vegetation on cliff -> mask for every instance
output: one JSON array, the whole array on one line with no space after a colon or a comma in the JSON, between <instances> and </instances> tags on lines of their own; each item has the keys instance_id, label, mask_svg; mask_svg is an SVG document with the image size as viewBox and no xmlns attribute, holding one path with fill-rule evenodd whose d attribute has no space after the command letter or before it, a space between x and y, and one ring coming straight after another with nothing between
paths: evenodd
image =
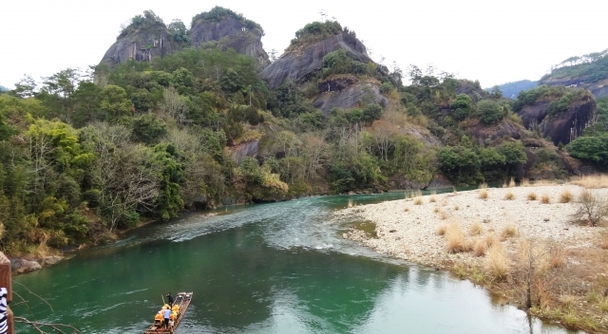
<instances>
[{"instance_id":1,"label":"vegetation on cliff","mask_svg":"<svg viewBox=\"0 0 608 334\"><path fill-rule=\"evenodd\" d=\"M258 30L263 35L263 28L257 23L251 20L247 19L241 14L233 11L229 9L218 6L216 6L209 11L201 13L194 16L191 23L191 28L200 23L207 21L212 21L219 22L227 18L232 18L236 19L244 24L247 29L254 29Z\"/></svg>"},{"instance_id":2,"label":"vegetation on cliff","mask_svg":"<svg viewBox=\"0 0 608 334\"><path fill-rule=\"evenodd\" d=\"M564 80L575 79L580 83L595 83L608 78L608 49L601 52L596 52L581 56L573 56L554 66L551 72L540 79L541 82L546 82Z\"/></svg>"}]
</instances>

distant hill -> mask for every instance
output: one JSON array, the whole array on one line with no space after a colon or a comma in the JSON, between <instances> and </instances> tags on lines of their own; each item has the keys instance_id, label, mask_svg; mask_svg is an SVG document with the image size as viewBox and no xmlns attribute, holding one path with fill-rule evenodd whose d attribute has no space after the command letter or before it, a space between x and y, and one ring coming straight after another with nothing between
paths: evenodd
<instances>
[{"instance_id":1,"label":"distant hill","mask_svg":"<svg viewBox=\"0 0 608 334\"><path fill-rule=\"evenodd\" d=\"M9 89L1 85L0 86L0 91L8 91Z\"/></svg>"},{"instance_id":2,"label":"distant hill","mask_svg":"<svg viewBox=\"0 0 608 334\"><path fill-rule=\"evenodd\" d=\"M519 81L511 82L503 84L498 86L502 93L504 97L512 99L516 99L519 93L519 92L523 91L528 90L537 86L538 86L538 81L524 80ZM492 89L487 89L490 90Z\"/></svg>"},{"instance_id":3,"label":"distant hill","mask_svg":"<svg viewBox=\"0 0 608 334\"><path fill-rule=\"evenodd\" d=\"M596 52L581 56L577 56L571 57L558 64L553 66L551 72L540 79L539 84L546 84L552 86L556 86L561 85L571 87L581 87L590 90L596 98L602 97L608 95L608 87L605 86L608 84L608 49L601 52Z\"/></svg>"}]
</instances>

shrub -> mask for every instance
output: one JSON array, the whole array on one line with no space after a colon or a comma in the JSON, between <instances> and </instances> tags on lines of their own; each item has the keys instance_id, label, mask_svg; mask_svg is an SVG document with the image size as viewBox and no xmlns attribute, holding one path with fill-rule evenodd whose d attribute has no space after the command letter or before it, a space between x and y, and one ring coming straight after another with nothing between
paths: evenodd
<instances>
[{"instance_id":1,"label":"shrub","mask_svg":"<svg viewBox=\"0 0 608 334\"><path fill-rule=\"evenodd\" d=\"M537 195L533 192L530 192L529 194L528 192L527 199L533 201L537 199Z\"/></svg>"},{"instance_id":2,"label":"shrub","mask_svg":"<svg viewBox=\"0 0 608 334\"><path fill-rule=\"evenodd\" d=\"M514 194L510 191L508 192L507 192L504 198L506 200L514 200L515 198Z\"/></svg>"},{"instance_id":3,"label":"shrub","mask_svg":"<svg viewBox=\"0 0 608 334\"><path fill-rule=\"evenodd\" d=\"M483 100L478 103L477 107L477 111L479 118L481 122L487 125L493 125L498 123L504 116L506 114L502 106L498 103L493 101L487 100Z\"/></svg>"},{"instance_id":4,"label":"shrub","mask_svg":"<svg viewBox=\"0 0 608 334\"><path fill-rule=\"evenodd\" d=\"M586 222L592 226L597 226L602 220L602 219L608 215L608 201L603 196L595 195L588 190L584 190L580 195L578 199L578 207L576 212L574 216L577 220Z\"/></svg>"},{"instance_id":5,"label":"shrub","mask_svg":"<svg viewBox=\"0 0 608 334\"><path fill-rule=\"evenodd\" d=\"M423 203L422 197L418 196L414 199L414 205L422 205Z\"/></svg>"}]
</instances>

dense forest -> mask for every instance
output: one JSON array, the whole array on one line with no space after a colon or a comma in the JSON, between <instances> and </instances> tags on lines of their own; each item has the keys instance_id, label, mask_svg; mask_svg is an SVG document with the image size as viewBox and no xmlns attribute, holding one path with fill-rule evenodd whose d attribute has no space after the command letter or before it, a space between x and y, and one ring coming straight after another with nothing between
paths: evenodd
<instances>
[{"instance_id":1,"label":"dense forest","mask_svg":"<svg viewBox=\"0 0 608 334\"><path fill-rule=\"evenodd\" d=\"M130 228L145 220L167 220L180 214L184 209L207 208L224 204L284 200L306 195L426 187L438 174L447 177L454 185L501 182L512 177L518 179L535 174L562 177L568 175L563 163L565 154L535 132L525 129L515 110L548 92L522 93L516 101L504 98L498 88L487 93L478 82L456 79L452 74L410 66L405 72L394 65L392 71L382 64L352 59L344 49L325 54L322 67L301 82L284 81L278 89L270 89L259 73L258 63L251 57L228 50L186 47L179 51L143 62L131 60L112 66L103 62L89 71L66 68L39 82L28 76L14 85L16 89L0 94L0 248L9 254L30 253L49 247L57 249L105 241L117 229ZM370 90L351 108L332 108L328 113L315 108L311 101L320 94L319 85L334 80L365 82L378 89L383 98L379 101ZM602 164L608 157L608 150L589 152L588 146L606 142L608 103L602 100L597 124L568 148L575 156ZM355 33L333 21L310 23L298 31L286 53L340 33L355 39ZM199 20L220 20L226 15L242 20L249 27L262 30L258 24L228 10L219 7L193 17L193 25ZM163 22L149 11L143 16L135 16L119 37ZM563 112L578 93L565 88L551 112ZM174 22L168 26L176 40L188 44L187 30L182 22ZM254 155L239 153L252 142L257 145ZM410 79L410 85L402 85L402 78ZM534 154L526 149L533 144Z\"/></svg>"}]
</instances>

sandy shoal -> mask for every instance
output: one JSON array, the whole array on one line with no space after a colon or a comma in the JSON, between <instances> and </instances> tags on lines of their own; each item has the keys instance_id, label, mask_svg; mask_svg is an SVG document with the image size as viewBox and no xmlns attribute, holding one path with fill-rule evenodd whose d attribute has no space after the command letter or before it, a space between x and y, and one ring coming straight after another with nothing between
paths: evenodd
<instances>
[{"instance_id":1,"label":"sandy shoal","mask_svg":"<svg viewBox=\"0 0 608 334\"><path fill-rule=\"evenodd\" d=\"M599 233L599 228L575 224L573 217L580 205L575 201L584 189L578 185L559 185L501 188L487 188L488 199L480 199L480 193L484 190L475 190L423 196L417 199L411 198L349 208L338 211L336 215L341 218L375 221L377 237L372 237L359 230L354 229L344 234L345 238L353 240L382 254L433 267L446 268L450 263L465 262L481 265L484 257L477 257L471 252L451 254L447 252L445 238L437 234L437 230L440 225L456 221L470 242L493 233L499 238L507 226L515 226L520 237L555 242L565 248L593 248ZM519 238L503 238L503 245L513 252ZM560 197L566 190L572 194L573 201L566 203L560 203ZM481 234L475 235L470 234L471 226L477 223L483 228ZM601 196L608 196L608 189L589 190ZM546 204L541 202L542 196L548 196L551 201ZM536 195L536 200L531 200L527 197L532 193ZM512 200L505 199L508 193L514 195Z\"/></svg>"}]
</instances>

